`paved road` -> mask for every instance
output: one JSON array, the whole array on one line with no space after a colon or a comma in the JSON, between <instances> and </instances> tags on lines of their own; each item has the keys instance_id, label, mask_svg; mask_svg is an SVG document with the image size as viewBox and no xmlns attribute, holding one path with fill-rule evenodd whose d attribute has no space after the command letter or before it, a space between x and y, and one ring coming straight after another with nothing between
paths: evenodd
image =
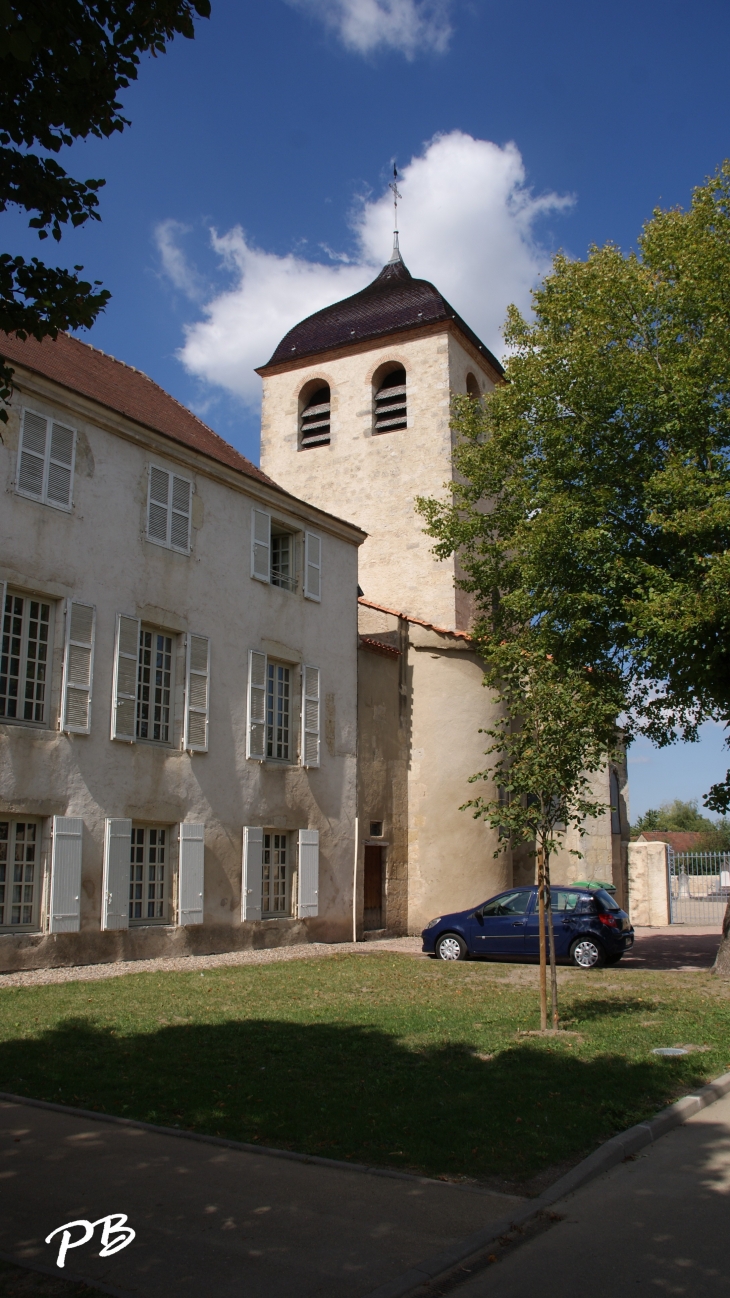
<instances>
[{"instance_id":1,"label":"paved road","mask_svg":"<svg viewBox=\"0 0 730 1298\"><path fill-rule=\"evenodd\" d=\"M455 1289L453 1298L521 1298L534 1293L543 1298L565 1298L566 1294L583 1291L595 1298L615 1298L619 1294L674 1295L683 1298L727 1298L730 1294L730 1249L727 1238L730 1221L730 1095L699 1113L632 1160L616 1167L551 1209L565 1218L532 1240L507 1251L503 1258Z\"/></svg>"},{"instance_id":2,"label":"paved road","mask_svg":"<svg viewBox=\"0 0 730 1298\"><path fill-rule=\"evenodd\" d=\"M616 969L679 970L684 971L710 968L714 962L721 935L720 926L710 927L676 925L658 928L637 928L635 944L630 953L623 957Z\"/></svg>"},{"instance_id":3,"label":"paved road","mask_svg":"<svg viewBox=\"0 0 730 1298\"><path fill-rule=\"evenodd\" d=\"M69 1251L65 1270L141 1298L242 1298L358 1298L397 1276L421 1260L456 1245L462 1238L508 1215L524 1200L415 1178L398 1178L282 1159L5 1101L0 1102L0 1252L26 1263L55 1266L56 1246L43 1243L53 1229L80 1218L94 1221L109 1213L125 1213L137 1234L131 1245L111 1258L99 1258L99 1242Z\"/></svg>"}]
</instances>

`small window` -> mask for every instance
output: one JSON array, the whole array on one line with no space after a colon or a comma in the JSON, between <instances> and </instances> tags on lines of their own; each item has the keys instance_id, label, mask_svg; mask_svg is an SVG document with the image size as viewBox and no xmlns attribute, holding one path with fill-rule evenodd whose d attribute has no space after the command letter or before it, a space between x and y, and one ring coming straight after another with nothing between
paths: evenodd
<instances>
[{"instance_id":1,"label":"small window","mask_svg":"<svg viewBox=\"0 0 730 1298\"><path fill-rule=\"evenodd\" d=\"M270 578L271 584L287 590L293 591L296 587L296 551L294 534L284 531L279 531L272 524L271 535L271 559Z\"/></svg>"},{"instance_id":2,"label":"small window","mask_svg":"<svg viewBox=\"0 0 730 1298\"><path fill-rule=\"evenodd\" d=\"M330 389L328 385L318 386L310 395L305 388L305 398L306 403L301 410L300 423L300 447L304 448L330 444L330 418L331 406Z\"/></svg>"},{"instance_id":3,"label":"small window","mask_svg":"<svg viewBox=\"0 0 730 1298\"><path fill-rule=\"evenodd\" d=\"M48 695L52 617L50 603L8 591L5 598L0 659L0 720L11 720L45 725L48 721Z\"/></svg>"},{"instance_id":4,"label":"small window","mask_svg":"<svg viewBox=\"0 0 730 1298\"><path fill-rule=\"evenodd\" d=\"M167 827L142 827L133 825L131 832L131 848L129 886L129 920L131 924L167 920L167 906L169 831Z\"/></svg>"},{"instance_id":5,"label":"small window","mask_svg":"<svg viewBox=\"0 0 730 1298\"><path fill-rule=\"evenodd\" d=\"M173 638L165 632L141 625L139 645L137 684L136 735L138 739L167 744L171 742L171 718Z\"/></svg>"},{"instance_id":6,"label":"small window","mask_svg":"<svg viewBox=\"0 0 730 1298\"><path fill-rule=\"evenodd\" d=\"M383 833L383 822L370 822L370 837L381 837Z\"/></svg>"},{"instance_id":7,"label":"small window","mask_svg":"<svg viewBox=\"0 0 730 1298\"><path fill-rule=\"evenodd\" d=\"M38 822L19 820L0 820L0 927L18 929L37 926L37 904L39 895L40 829Z\"/></svg>"},{"instance_id":8,"label":"small window","mask_svg":"<svg viewBox=\"0 0 730 1298\"><path fill-rule=\"evenodd\" d=\"M525 914L528 908L531 897L531 891L521 891L502 896L484 905L482 909L482 914L487 917L506 916L517 914Z\"/></svg>"},{"instance_id":9,"label":"small window","mask_svg":"<svg viewBox=\"0 0 730 1298\"><path fill-rule=\"evenodd\" d=\"M473 399L479 399L481 396L480 386L474 374L470 372L467 374L466 381L466 390L469 397Z\"/></svg>"},{"instance_id":10,"label":"small window","mask_svg":"<svg viewBox=\"0 0 730 1298\"><path fill-rule=\"evenodd\" d=\"M288 834L265 831L263 835L262 874L262 902L261 906L262 916L267 917L288 915L290 910L290 866L288 856Z\"/></svg>"},{"instance_id":11,"label":"small window","mask_svg":"<svg viewBox=\"0 0 730 1298\"><path fill-rule=\"evenodd\" d=\"M287 666L274 662L267 662L266 735L266 757L289 762L291 746L291 669Z\"/></svg>"},{"instance_id":12,"label":"small window","mask_svg":"<svg viewBox=\"0 0 730 1298\"><path fill-rule=\"evenodd\" d=\"M149 469L147 539L154 543L188 554L190 549L190 535L192 482L152 464Z\"/></svg>"},{"instance_id":13,"label":"small window","mask_svg":"<svg viewBox=\"0 0 730 1298\"><path fill-rule=\"evenodd\" d=\"M376 389L374 401L374 429L376 433L396 431L407 427L407 404L406 373L404 368L398 366L376 380Z\"/></svg>"},{"instance_id":14,"label":"small window","mask_svg":"<svg viewBox=\"0 0 730 1298\"><path fill-rule=\"evenodd\" d=\"M19 493L60 509L70 510L72 506L72 493L76 434L74 430L29 410L23 412L23 422L19 449L16 488Z\"/></svg>"}]
</instances>

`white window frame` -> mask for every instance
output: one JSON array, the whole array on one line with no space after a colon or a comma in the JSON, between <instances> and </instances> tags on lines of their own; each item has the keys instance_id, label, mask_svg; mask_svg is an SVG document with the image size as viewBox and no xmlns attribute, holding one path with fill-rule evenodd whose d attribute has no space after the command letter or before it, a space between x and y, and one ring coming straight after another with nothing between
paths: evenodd
<instances>
[{"instance_id":1,"label":"white window frame","mask_svg":"<svg viewBox=\"0 0 730 1298\"><path fill-rule=\"evenodd\" d=\"M15 478L15 492L25 498L30 499L67 513L73 511L73 495L75 471L75 454L77 438L77 429L27 407L23 407L21 413L21 428L17 456ZM25 422L27 413L36 418L44 420L46 425L41 491L37 493L21 487L20 482L22 456L24 452L33 458L41 459L37 452L28 450L25 446ZM67 504L48 498L48 484L51 463L56 463L65 470L70 470L69 497ZM70 466L59 460L54 460L51 453L54 425L72 434L72 449Z\"/></svg>"},{"instance_id":2,"label":"white window frame","mask_svg":"<svg viewBox=\"0 0 730 1298\"><path fill-rule=\"evenodd\" d=\"M172 550L177 553L190 555L192 547L192 501L195 490L194 482L176 471L151 461L148 467L148 491L145 535L148 542ZM166 514L166 539L150 535L150 511L153 503L165 508ZM152 501L152 477L154 471L167 476L167 497L164 507L161 501ZM172 538L173 513L187 519L187 545L182 546L175 544ZM188 486L188 510L184 511L174 507L174 490L176 481L184 483Z\"/></svg>"},{"instance_id":3,"label":"white window frame","mask_svg":"<svg viewBox=\"0 0 730 1298\"><path fill-rule=\"evenodd\" d=\"M10 587L9 582L0 583L0 593L2 600L0 619L0 649L4 632L5 607L7 595L21 598L24 602L20 655L22 666L22 673L19 677L19 689L18 700L21 710L24 710L28 663L28 630L29 610L27 606L29 601L35 601L49 606L48 632L44 702L44 716L42 720L28 719L22 716L10 717L6 715L0 717L0 724L18 725L27 727L48 729L50 724L52 674L56 609L57 601L51 598Z\"/></svg>"},{"instance_id":4,"label":"white window frame","mask_svg":"<svg viewBox=\"0 0 730 1298\"><path fill-rule=\"evenodd\" d=\"M291 916L291 890L294 846L293 835L288 830L264 828L262 832L261 865L261 919L276 919L287 918ZM272 840L275 835L285 838L284 850L287 857L284 864L285 874L285 908L280 911L265 910L264 905L264 889L263 874L266 864L264 859L267 848L266 843L267 837ZM272 853L276 850L272 841L268 849ZM275 869L273 862L269 862L269 870ZM271 880L268 894L271 895Z\"/></svg>"},{"instance_id":5,"label":"white window frame","mask_svg":"<svg viewBox=\"0 0 730 1298\"><path fill-rule=\"evenodd\" d=\"M37 818L2 814L0 820L9 824L5 885L5 900L0 912L0 932L4 934L11 933L26 933L36 931L40 928L40 906L43 882L41 850L42 836L42 822ZM36 827L34 870L32 905L32 918L27 924L4 922L5 916L12 913L12 891L15 884L14 879L16 824L32 825ZM26 881L20 880L21 888L27 887ZM21 908L23 903L21 896Z\"/></svg>"},{"instance_id":6,"label":"white window frame","mask_svg":"<svg viewBox=\"0 0 730 1298\"><path fill-rule=\"evenodd\" d=\"M172 826L168 824L138 824L132 823L127 868L127 927L132 928L150 926L163 926L169 924ZM142 894L140 900L141 908L143 912L147 909L149 901L148 890L150 882L149 873L151 864L148 858L151 849L149 839L150 833L164 833L165 839L162 849L164 853L163 872L162 914L150 916L144 913L137 917L129 913L137 901L130 895L137 882L132 876L132 870L137 868L138 863L142 865ZM137 833L142 833L142 862L133 861L132 857L137 846L134 840ZM161 863L158 861L154 863L155 870L159 869ZM153 850L159 851L161 847L158 841ZM160 899L155 897L154 904L156 909ZM159 880L155 880L156 888Z\"/></svg>"}]
</instances>

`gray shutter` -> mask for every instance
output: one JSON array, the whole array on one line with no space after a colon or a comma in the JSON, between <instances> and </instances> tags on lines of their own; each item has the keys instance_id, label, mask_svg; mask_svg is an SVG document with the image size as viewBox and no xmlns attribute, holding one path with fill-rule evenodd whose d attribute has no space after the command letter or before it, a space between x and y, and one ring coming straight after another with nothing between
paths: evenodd
<instances>
[{"instance_id":1,"label":"gray shutter","mask_svg":"<svg viewBox=\"0 0 730 1298\"><path fill-rule=\"evenodd\" d=\"M178 891L179 899L179 923L184 926L202 923L204 916L204 823L182 822L180 826Z\"/></svg>"},{"instance_id":2,"label":"gray shutter","mask_svg":"<svg viewBox=\"0 0 730 1298\"><path fill-rule=\"evenodd\" d=\"M313 532L306 531L305 536L305 575L304 594L306 598L319 602L321 598L321 537Z\"/></svg>"},{"instance_id":3,"label":"gray shutter","mask_svg":"<svg viewBox=\"0 0 730 1298\"><path fill-rule=\"evenodd\" d=\"M242 908L241 916L242 921L261 920L262 902L262 870L263 848L263 829L259 827L244 827L243 856Z\"/></svg>"},{"instance_id":4,"label":"gray shutter","mask_svg":"<svg viewBox=\"0 0 730 1298\"><path fill-rule=\"evenodd\" d=\"M319 830L306 829L298 832L298 914L300 918L318 916L319 852Z\"/></svg>"},{"instance_id":5,"label":"gray shutter","mask_svg":"<svg viewBox=\"0 0 730 1298\"><path fill-rule=\"evenodd\" d=\"M148 517L147 532L148 538L169 545L169 513L170 473L151 464L149 472Z\"/></svg>"},{"instance_id":6,"label":"gray shutter","mask_svg":"<svg viewBox=\"0 0 730 1298\"><path fill-rule=\"evenodd\" d=\"M265 747L266 733L266 707L267 659L265 654L251 650L249 654L248 722L247 757L256 760L264 760L266 751Z\"/></svg>"},{"instance_id":7,"label":"gray shutter","mask_svg":"<svg viewBox=\"0 0 730 1298\"><path fill-rule=\"evenodd\" d=\"M61 729L66 732L84 734L90 733L96 608L70 600L66 601L65 620L65 644L62 691L62 712Z\"/></svg>"},{"instance_id":8,"label":"gray shutter","mask_svg":"<svg viewBox=\"0 0 730 1298\"><path fill-rule=\"evenodd\" d=\"M102 930L127 929L129 921L129 900L132 821L126 818L108 818L105 823L105 833L102 896Z\"/></svg>"},{"instance_id":9,"label":"gray shutter","mask_svg":"<svg viewBox=\"0 0 730 1298\"><path fill-rule=\"evenodd\" d=\"M3 581L0 581L0 644L1 644L4 631L4 622L7 591L7 582Z\"/></svg>"},{"instance_id":10,"label":"gray shutter","mask_svg":"<svg viewBox=\"0 0 730 1298\"><path fill-rule=\"evenodd\" d=\"M318 668L304 664L302 671L302 742L301 757L302 765L306 767L318 767L320 763L320 673Z\"/></svg>"},{"instance_id":11,"label":"gray shutter","mask_svg":"<svg viewBox=\"0 0 730 1298\"><path fill-rule=\"evenodd\" d=\"M252 511L252 531L251 576L261 581L270 582L270 543L271 521L269 513L254 507Z\"/></svg>"},{"instance_id":12,"label":"gray shutter","mask_svg":"<svg viewBox=\"0 0 730 1298\"><path fill-rule=\"evenodd\" d=\"M51 428L50 451L47 480L46 497L48 502L63 508L70 509L72 502L72 491L75 445L75 431L57 423L53 423Z\"/></svg>"},{"instance_id":13,"label":"gray shutter","mask_svg":"<svg viewBox=\"0 0 730 1298\"><path fill-rule=\"evenodd\" d=\"M52 839L49 929L51 933L80 931L80 902L82 853L83 819L54 815L52 823Z\"/></svg>"},{"instance_id":14,"label":"gray shutter","mask_svg":"<svg viewBox=\"0 0 730 1298\"><path fill-rule=\"evenodd\" d=\"M135 743L136 735L136 713L140 620L123 614L118 614L117 619L113 689L111 738Z\"/></svg>"},{"instance_id":15,"label":"gray shutter","mask_svg":"<svg viewBox=\"0 0 730 1298\"><path fill-rule=\"evenodd\" d=\"M46 418L32 411L25 410L18 454L18 465L16 477L17 490L42 500L44 491L48 428L48 422Z\"/></svg>"},{"instance_id":16,"label":"gray shutter","mask_svg":"<svg viewBox=\"0 0 730 1298\"><path fill-rule=\"evenodd\" d=\"M208 752L210 656L209 638L189 633L186 638L186 689L184 727L184 749L191 752Z\"/></svg>"},{"instance_id":17,"label":"gray shutter","mask_svg":"<svg viewBox=\"0 0 730 1298\"><path fill-rule=\"evenodd\" d=\"M174 548L188 553L190 548L190 525L192 484L189 480L173 475L172 482L171 516L170 529L170 544Z\"/></svg>"}]
</instances>

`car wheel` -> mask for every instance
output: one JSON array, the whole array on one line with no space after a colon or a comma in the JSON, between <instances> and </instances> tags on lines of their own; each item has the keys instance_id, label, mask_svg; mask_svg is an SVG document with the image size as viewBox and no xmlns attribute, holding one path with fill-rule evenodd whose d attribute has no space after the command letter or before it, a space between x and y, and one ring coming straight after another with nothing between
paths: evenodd
<instances>
[{"instance_id":1,"label":"car wheel","mask_svg":"<svg viewBox=\"0 0 730 1298\"><path fill-rule=\"evenodd\" d=\"M451 933L446 933L438 941L436 945L436 953L439 959L449 961L464 960L468 958L468 952L467 947L462 938L455 934Z\"/></svg>"},{"instance_id":2,"label":"car wheel","mask_svg":"<svg viewBox=\"0 0 730 1298\"><path fill-rule=\"evenodd\" d=\"M572 945L570 952L571 961L574 965L583 969L597 968L605 963L605 954L599 942L590 937L578 938Z\"/></svg>"}]
</instances>

